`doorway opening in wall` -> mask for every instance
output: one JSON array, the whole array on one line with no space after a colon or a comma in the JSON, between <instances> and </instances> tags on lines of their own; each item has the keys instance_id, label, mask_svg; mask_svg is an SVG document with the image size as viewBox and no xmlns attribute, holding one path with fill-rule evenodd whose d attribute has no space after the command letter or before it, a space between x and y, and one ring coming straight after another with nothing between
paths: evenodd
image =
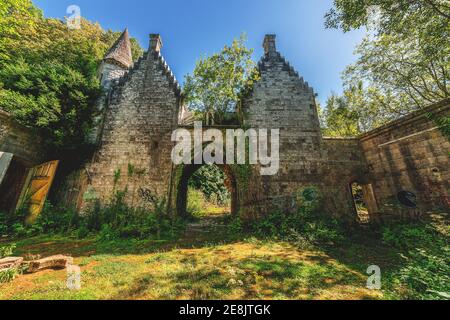
<instances>
[{"instance_id":1,"label":"doorway opening in wall","mask_svg":"<svg viewBox=\"0 0 450 320\"><path fill-rule=\"evenodd\" d=\"M12 213L16 210L17 204L19 200L20 195L25 183L29 169L29 166L26 161L19 158L14 155L6 167L5 173L2 177L0 184L0 213Z\"/></svg>"},{"instance_id":2,"label":"doorway opening in wall","mask_svg":"<svg viewBox=\"0 0 450 320\"><path fill-rule=\"evenodd\" d=\"M356 213L357 221L362 224L365 224L370 222L369 208L366 199L365 191L364 190L365 186L356 182L350 184L350 187L354 205L355 213Z\"/></svg>"},{"instance_id":3,"label":"doorway opening in wall","mask_svg":"<svg viewBox=\"0 0 450 320\"><path fill-rule=\"evenodd\" d=\"M217 165L203 165L191 175L188 181L187 200L187 204L186 208L187 214L195 218L218 217L225 217L231 214L232 210L232 183L224 172Z\"/></svg>"}]
</instances>

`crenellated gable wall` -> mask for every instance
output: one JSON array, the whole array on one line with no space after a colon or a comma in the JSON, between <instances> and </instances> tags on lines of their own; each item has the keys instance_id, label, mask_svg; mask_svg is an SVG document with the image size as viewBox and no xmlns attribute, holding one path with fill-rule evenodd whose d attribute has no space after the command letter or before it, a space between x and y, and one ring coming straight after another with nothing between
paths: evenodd
<instances>
[{"instance_id":1,"label":"crenellated gable wall","mask_svg":"<svg viewBox=\"0 0 450 320\"><path fill-rule=\"evenodd\" d=\"M134 206L144 205L140 190L150 190L154 195L165 196L170 183L172 164L170 156L172 147L171 136L173 130L177 128L179 110L182 98L180 88L178 84L159 51L161 46L159 35L152 35L150 49L118 83L113 87L107 112L100 145L92 163L88 168L89 183L85 191L85 199L97 198L103 201L110 199L115 191L122 191L127 190L127 201Z\"/></svg>"}]
</instances>

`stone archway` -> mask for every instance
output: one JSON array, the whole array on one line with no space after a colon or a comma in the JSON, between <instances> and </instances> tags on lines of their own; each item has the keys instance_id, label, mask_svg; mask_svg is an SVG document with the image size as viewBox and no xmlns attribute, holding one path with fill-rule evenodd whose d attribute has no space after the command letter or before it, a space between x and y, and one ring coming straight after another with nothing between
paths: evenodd
<instances>
[{"instance_id":1,"label":"stone archway","mask_svg":"<svg viewBox=\"0 0 450 320\"><path fill-rule=\"evenodd\" d=\"M180 168L181 174L176 184L176 214L183 217L187 216L187 203L188 183L191 176L203 166L208 164L203 164L199 165L195 164L185 165ZM225 176L229 183L228 188L230 192L231 196L231 215L236 216L239 211L239 199L237 189L237 182L235 177L231 169L228 165L215 165L224 172Z\"/></svg>"}]
</instances>

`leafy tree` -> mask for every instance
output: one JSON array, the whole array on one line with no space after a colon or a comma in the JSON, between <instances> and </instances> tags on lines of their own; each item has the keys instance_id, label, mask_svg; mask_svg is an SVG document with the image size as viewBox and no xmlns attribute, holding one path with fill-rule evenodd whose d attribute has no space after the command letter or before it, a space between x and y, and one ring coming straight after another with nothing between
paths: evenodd
<instances>
[{"instance_id":1,"label":"leafy tree","mask_svg":"<svg viewBox=\"0 0 450 320\"><path fill-rule=\"evenodd\" d=\"M450 96L450 46L448 40L450 36L450 7L447 1L435 0L367 0L363 1L335 0L334 7L326 16L326 27L341 28L344 32L367 26L369 34L357 48L358 60L347 68L343 75L345 96L352 95L353 99L346 98L349 108L359 114L360 130L365 131L417 109L441 100ZM363 89L361 83L365 83Z\"/></svg>"},{"instance_id":2,"label":"leafy tree","mask_svg":"<svg viewBox=\"0 0 450 320\"><path fill-rule=\"evenodd\" d=\"M450 3L446 0L362 0L358 1L352 0L334 0L334 5L325 16L326 20L326 26L330 28L339 28L346 32L355 29L363 27L372 27L377 34L395 34L406 33L412 29L417 29L419 24L428 37L436 37L442 39L448 30L448 20L450 20Z\"/></svg>"},{"instance_id":3,"label":"leafy tree","mask_svg":"<svg viewBox=\"0 0 450 320\"><path fill-rule=\"evenodd\" d=\"M398 105L398 109L392 109L392 101L396 99L390 92L380 92L376 87L364 87L363 82L359 80L356 84L347 86L341 96L333 94L328 98L325 109L321 111L320 115L324 133L325 135L333 137L346 136L355 136L394 120L398 117L407 113L409 109L403 105L409 106L407 102Z\"/></svg>"},{"instance_id":4,"label":"leafy tree","mask_svg":"<svg viewBox=\"0 0 450 320\"><path fill-rule=\"evenodd\" d=\"M49 151L56 157L79 155L89 146L85 138L89 134L95 110L94 106L101 92L97 74L99 65L106 51L114 42L120 34L119 32L103 31L99 24L82 19L81 29L73 30L69 29L64 21L56 19L46 19L30 1L15 1L9 0L0 4L0 32L6 36L0 38L0 108L9 112L22 124L39 130ZM133 52L138 56L143 53L136 40L132 40ZM14 23L9 25L10 19L14 19Z\"/></svg>"},{"instance_id":5,"label":"leafy tree","mask_svg":"<svg viewBox=\"0 0 450 320\"><path fill-rule=\"evenodd\" d=\"M9 65L0 70L0 77L3 87L0 91L0 107L6 111L10 112L18 121L39 129L42 134L50 140L45 141L49 147L66 148L76 148L84 143L83 137L89 129L91 122L92 108L100 92L99 82L93 77L87 78L80 72L66 65L53 61L44 61L38 64L30 64L21 59L17 63Z\"/></svg>"},{"instance_id":6,"label":"leafy tree","mask_svg":"<svg viewBox=\"0 0 450 320\"><path fill-rule=\"evenodd\" d=\"M222 124L228 112L232 112L239 108L239 98L244 91L258 78L254 62L251 58L253 50L245 47L245 36L241 35L240 39L235 39L231 46L225 46L222 51L209 57L201 58L197 63L194 71L192 75L187 75L184 89L187 102L191 109L203 112L207 124Z\"/></svg>"},{"instance_id":7,"label":"leafy tree","mask_svg":"<svg viewBox=\"0 0 450 320\"><path fill-rule=\"evenodd\" d=\"M42 12L33 5L31 0L2 0L0 3L0 60L4 60L9 58L7 49L20 37L20 30L33 27L37 19L42 17Z\"/></svg>"},{"instance_id":8,"label":"leafy tree","mask_svg":"<svg viewBox=\"0 0 450 320\"><path fill-rule=\"evenodd\" d=\"M340 137L349 136L354 136L360 133L358 122L358 114L350 109L348 105L348 101L344 97L340 97L334 94L327 99L326 108L323 114L325 125L324 135L329 136L336 136Z\"/></svg>"},{"instance_id":9,"label":"leafy tree","mask_svg":"<svg viewBox=\"0 0 450 320\"><path fill-rule=\"evenodd\" d=\"M206 196L207 200L211 201L215 201L219 204L223 204L227 203L230 199L230 195L229 191L226 186L226 178L224 172L214 165L205 165L195 172L189 181L189 186L196 189L201 191Z\"/></svg>"}]
</instances>

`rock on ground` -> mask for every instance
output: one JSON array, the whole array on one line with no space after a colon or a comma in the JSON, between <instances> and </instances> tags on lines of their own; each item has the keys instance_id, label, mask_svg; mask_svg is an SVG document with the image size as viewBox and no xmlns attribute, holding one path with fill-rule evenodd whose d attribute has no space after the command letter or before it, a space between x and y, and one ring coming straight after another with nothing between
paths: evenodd
<instances>
[{"instance_id":1,"label":"rock on ground","mask_svg":"<svg viewBox=\"0 0 450 320\"><path fill-rule=\"evenodd\" d=\"M55 255L57 256L53 256L42 259L29 262L29 265L27 271L29 273L33 273L46 269L62 269L66 268L70 265L73 264L73 258L71 257L60 255Z\"/></svg>"}]
</instances>

